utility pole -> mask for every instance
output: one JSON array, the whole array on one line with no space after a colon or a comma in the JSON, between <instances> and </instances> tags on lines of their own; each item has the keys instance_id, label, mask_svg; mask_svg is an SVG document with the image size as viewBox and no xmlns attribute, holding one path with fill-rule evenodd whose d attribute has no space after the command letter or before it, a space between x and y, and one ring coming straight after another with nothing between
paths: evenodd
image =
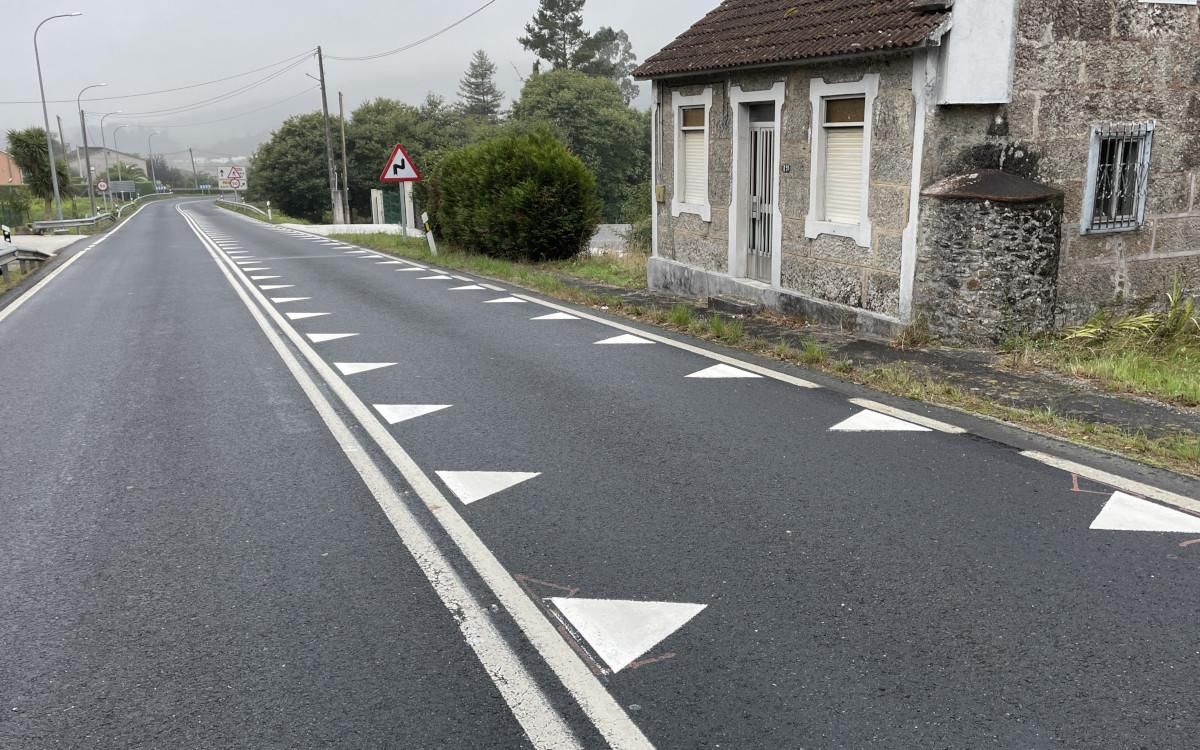
<instances>
[{"instance_id":1,"label":"utility pole","mask_svg":"<svg viewBox=\"0 0 1200 750\"><path fill-rule=\"evenodd\" d=\"M60 144L64 151L64 158L66 155L66 144L63 134L63 130L61 116L56 115L57 122L60 139ZM75 192L72 188L71 195L73 216L78 217ZM59 220L62 220L61 198L56 190L56 199L58 210L58 214ZM48 141L51 135L47 134ZM54 183L57 184L57 178ZM52 171L56 174L56 170Z\"/></svg>"},{"instance_id":2,"label":"utility pole","mask_svg":"<svg viewBox=\"0 0 1200 750\"><path fill-rule=\"evenodd\" d=\"M97 212L91 168L90 159L90 153L87 141L87 133L84 110L80 108L79 112L80 122L83 144L83 150L86 163L87 173L86 179L91 210L91 216L96 216Z\"/></svg>"},{"instance_id":3,"label":"utility pole","mask_svg":"<svg viewBox=\"0 0 1200 750\"><path fill-rule=\"evenodd\" d=\"M317 53L324 125L324 135L326 148L328 175L332 208L333 224L345 224L342 214L342 207L339 195L333 151L331 128L330 128L325 75L324 71L322 47L318 46Z\"/></svg>"},{"instance_id":4,"label":"utility pole","mask_svg":"<svg viewBox=\"0 0 1200 750\"><path fill-rule=\"evenodd\" d=\"M343 185L343 190L342 194L344 205L344 215L347 223L350 223L350 193L345 119L344 108L344 101L343 92L338 92L341 134L342 169Z\"/></svg>"},{"instance_id":5,"label":"utility pole","mask_svg":"<svg viewBox=\"0 0 1200 750\"><path fill-rule=\"evenodd\" d=\"M188 149L192 167L194 179L194 186L197 191L199 191L198 175L195 162L193 151L190 146Z\"/></svg>"}]
</instances>

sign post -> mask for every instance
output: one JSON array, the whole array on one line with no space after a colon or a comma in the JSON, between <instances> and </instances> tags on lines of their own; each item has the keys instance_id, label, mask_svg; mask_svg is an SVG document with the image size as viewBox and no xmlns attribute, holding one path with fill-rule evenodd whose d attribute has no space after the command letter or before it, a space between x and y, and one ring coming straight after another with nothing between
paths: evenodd
<instances>
[{"instance_id":1,"label":"sign post","mask_svg":"<svg viewBox=\"0 0 1200 750\"><path fill-rule=\"evenodd\" d=\"M398 144L394 149L380 177L380 181L385 184L394 183L399 185L401 198L401 221L402 227L407 233L407 223L409 219L407 212L407 191L409 184L421 180L420 173L402 145ZM434 240L427 221L424 221L426 236L433 254L437 255L436 244Z\"/></svg>"}]
</instances>

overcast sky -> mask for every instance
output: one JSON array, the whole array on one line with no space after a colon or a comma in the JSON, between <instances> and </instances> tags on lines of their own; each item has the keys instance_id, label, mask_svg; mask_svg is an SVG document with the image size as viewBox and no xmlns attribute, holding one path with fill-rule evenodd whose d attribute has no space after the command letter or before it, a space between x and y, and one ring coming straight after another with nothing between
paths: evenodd
<instances>
[{"instance_id":1,"label":"overcast sky","mask_svg":"<svg viewBox=\"0 0 1200 750\"><path fill-rule=\"evenodd\" d=\"M15 100L39 100L32 42L33 29L43 17L80 10L84 16L49 21L38 35L47 100L70 100L49 105L52 130L61 115L68 143L78 141L78 117L74 99L82 87L95 83L109 84L84 94L85 111L143 113L108 117L105 133L124 121L134 126L120 132L122 150L144 153L150 125L162 131L154 139L156 153L194 146L199 157L204 150L233 149L266 134L291 114L319 109L319 93L305 73L317 74L315 58L235 97L178 114L151 113L223 96L275 72L281 68L175 93L88 103L88 98L115 96L185 86L266 66L322 44L327 55L360 56L394 49L441 29L480 7L485 0L206 0L189 4L168 0L0 0L4 13L4 62L0 83L0 130L42 124L40 104L8 104ZM484 49L498 65L498 84L510 99L520 93L520 75L526 75L535 59L517 43L539 0L497 0L493 5L444 35L413 50L370 62L327 62L331 112L336 112L338 90L345 92L347 113L367 99L384 96L417 103L431 90L452 100L473 49ZM719 0L590 0L585 7L585 28L609 26L627 31L640 60L656 51L717 4ZM98 118L89 125L89 139L99 140Z\"/></svg>"}]
</instances>

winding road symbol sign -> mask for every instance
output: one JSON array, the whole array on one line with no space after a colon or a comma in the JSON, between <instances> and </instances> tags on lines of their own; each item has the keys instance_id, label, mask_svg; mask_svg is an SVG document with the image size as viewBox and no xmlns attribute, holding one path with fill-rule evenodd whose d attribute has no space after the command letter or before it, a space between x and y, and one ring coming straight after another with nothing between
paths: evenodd
<instances>
[{"instance_id":1,"label":"winding road symbol sign","mask_svg":"<svg viewBox=\"0 0 1200 750\"><path fill-rule=\"evenodd\" d=\"M394 183L419 181L422 177L402 145L397 144L379 180L384 183Z\"/></svg>"}]
</instances>

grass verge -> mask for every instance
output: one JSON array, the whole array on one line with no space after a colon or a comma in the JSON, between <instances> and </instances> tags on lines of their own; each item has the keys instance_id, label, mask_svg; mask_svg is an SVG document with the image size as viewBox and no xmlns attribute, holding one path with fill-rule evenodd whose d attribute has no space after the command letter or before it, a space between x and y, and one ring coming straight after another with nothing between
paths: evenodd
<instances>
[{"instance_id":1,"label":"grass verge","mask_svg":"<svg viewBox=\"0 0 1200 750\"><path fill-rule=\"evenodd\" d=\"M805 336L797 347L783 338L776 342L746 335L741 321L716 315L708 316L683 303L669 308L626 305L622 298L594 293L565 283L564 275L586 280L625 279L629 285L606 281L630 289L645 288L644 256L640 258L642 271L634 280L627 269L638 261L629 258L591 257L565 263L530 264L495 259L451 250L432 257L424 241L392 235L343 235L336 238L410 259L508 281L562 300L604 309L624 316L786 362L819 370L887 393L989 417L1028 430L1117 453L1151 465L1200 477L1200 439L1193 435L1153 438L1105 424L1082 421L1044 410L1009 407L992 402L945 380L940 380L907 365L894 363L860 368L851 360L835 360L818 341ZM923 338L920 331L914 331L910 345Z\"/></svg>"}]
</instances>

